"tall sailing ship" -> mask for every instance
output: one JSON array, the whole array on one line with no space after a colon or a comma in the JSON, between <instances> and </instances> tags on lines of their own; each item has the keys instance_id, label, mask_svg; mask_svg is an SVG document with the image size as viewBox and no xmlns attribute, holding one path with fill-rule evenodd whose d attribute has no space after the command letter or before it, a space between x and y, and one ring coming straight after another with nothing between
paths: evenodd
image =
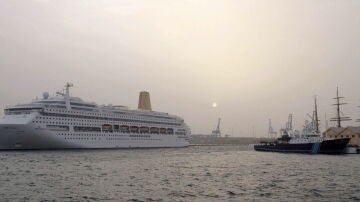
<instances>
[{"instance_id":1,"label":"tall sailing ship","mask_svg":"<svg viewBox=\"0 0 360 202\"><path fill-rule=\"evenodd\" d=\"M177 116L166 113L152 111L151 106L149 92L141 92L139 99L139 109L132 110L125 106L99 105L90 102L86 102L79 98L70 96L70 88L74 85L67 83L64 90L50 97L48 93L44 93L42 99L36 99L29 103L16 105L5 109L5 115L0 121L0 149L52 149L109 148L140 148L163 147L185 147L189 145L189 137L191 132L189 128L182 118Z\"/></svg>"}]
</instances>

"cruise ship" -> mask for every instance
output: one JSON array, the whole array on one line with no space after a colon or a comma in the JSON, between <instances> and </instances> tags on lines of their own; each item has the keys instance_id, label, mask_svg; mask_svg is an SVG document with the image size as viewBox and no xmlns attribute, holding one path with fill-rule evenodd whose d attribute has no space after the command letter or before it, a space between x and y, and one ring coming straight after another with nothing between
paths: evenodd
<instances>
[{"instance_id":1,"label":"cruise ship","mask_svg":"<svg viewBox=\"0 0 360 202\"><path fill-rule=\"evenodd\" d=\"M165 113L152 111L149 93L144 91L140 93L138 109L132 110L124 106L104 105L100 105L90 102L86 102L79 98L70 96L70 88L74 85L67 83L64 89L51 96L47 93L43 93L43 97L26 104L19 104L4 109L5 116L0 120L0 149L5 150L20 149L71 149L94 148L143 148L166 147L185 147L189 145L190 129L181 117Z\"/></svg>"}]
</instances>

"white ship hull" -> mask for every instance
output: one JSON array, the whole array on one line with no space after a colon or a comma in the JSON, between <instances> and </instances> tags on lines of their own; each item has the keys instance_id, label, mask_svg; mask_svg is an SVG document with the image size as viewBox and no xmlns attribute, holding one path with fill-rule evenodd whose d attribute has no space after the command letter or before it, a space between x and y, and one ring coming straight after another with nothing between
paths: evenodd
<instances>
[{"instance_id":1,"label":"white ship hull","mask_svg":"<svg viewBox=\"0 0 360 202\"><path fill-rule=\"evenodd\" d=\"M88 149L93 148L149 148L172 147L185 147L189 145L187 138L174 135L171 136L158 134L119 133L101 133L103 132L89 134L84 132L69 134L71 133L60 133L47 130L40 127L30 125L9 124L9 125L0 125L0 150L27 149L80 149L84 148Z\"/></svg>"}]
</instances>

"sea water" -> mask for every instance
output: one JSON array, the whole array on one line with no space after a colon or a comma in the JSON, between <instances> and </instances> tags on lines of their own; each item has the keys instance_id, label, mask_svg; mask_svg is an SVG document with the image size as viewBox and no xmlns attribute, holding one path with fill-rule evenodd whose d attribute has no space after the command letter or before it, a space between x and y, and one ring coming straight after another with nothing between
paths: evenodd
<instances>
[{"instance_id":1,"label":"sea water","mask_svg":"<svg viewBox=\"0 0 360 202\"><path fill-rule=\"evenodd\" d=\"M292 154L257 152L242 146L196 146L184 148L140 149L93 150L61 150L39 151L0 151L0 201L169 201L360 201L360 155L324 155Z\"/></svg>"}]
</instances>

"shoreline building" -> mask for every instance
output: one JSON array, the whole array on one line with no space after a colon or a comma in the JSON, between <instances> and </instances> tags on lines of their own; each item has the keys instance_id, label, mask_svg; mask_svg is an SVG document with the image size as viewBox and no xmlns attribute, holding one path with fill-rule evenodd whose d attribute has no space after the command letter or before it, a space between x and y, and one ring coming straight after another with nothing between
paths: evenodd
<instances>
[{"instance_id":1,"label":"shoreline building","mask_svg":"<svg viewBox=\"0 0 360 202\"><path fill-rule=\"evenodd\" d=\"M338 138L351 138L349 145L355 145L360 146L360 126L356 127L344 127L340 128L334 127L328 128L324 133L323 131L323 136L337 139Z\"/></svg>"}]
</instances>

